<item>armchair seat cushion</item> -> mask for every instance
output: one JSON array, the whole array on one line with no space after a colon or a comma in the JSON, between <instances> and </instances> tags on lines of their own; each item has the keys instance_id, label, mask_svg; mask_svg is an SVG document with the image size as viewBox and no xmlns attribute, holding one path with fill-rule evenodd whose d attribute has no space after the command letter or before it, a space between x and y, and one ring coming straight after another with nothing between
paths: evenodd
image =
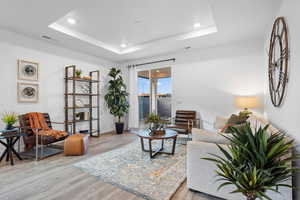
<instances>
[{"instance_id":1,"label":"armchair seat cushion","mask_svg":"<svg viewBox=\"0 0 300 200\"><path fill-rule=\"evenodd\" d=\"M40 144L46 145L61 141L62 141L69 136L60 137L59 139L55 139L54 137L48 136L38 136L38 144L42 145ZM28 135L30 136L26 136L26 138L24 138L26 144L32 146L34 146L36 142L36 135Z\"/></svg>"},{"instance_id":2,"label":"armchair seat cushion","mask_svg":"<svg viewBox=\"0 0 300 200\"><path fill-rule=\"evenodd\" d=\"M192 140L194 141L198 141L210 143L225 144L230 144L230 143L221 133L208 131L206 130L195 128L193 128L192 131Z\"/></svg>"}]
</instances>

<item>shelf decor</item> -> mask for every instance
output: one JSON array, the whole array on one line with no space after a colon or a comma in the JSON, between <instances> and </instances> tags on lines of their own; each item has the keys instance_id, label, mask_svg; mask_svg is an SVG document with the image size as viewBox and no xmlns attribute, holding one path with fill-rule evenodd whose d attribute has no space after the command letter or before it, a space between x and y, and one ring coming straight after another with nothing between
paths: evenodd
<instances>
[{"instance_id":1,"label":"shelf decor","mask_svg":"<svg viewBox=\"0 0 300 200\"><path fill-rule=\"evenodd\" d=\"M78 123L88 122L89 126L88 134L89 133L91 137L100 137L100 100L99 81L100 73L98 70L89 72L90 79L82 78L75 75L77 70L75 65L71 66L66 66L65 69L65 131L69 133L69 128L68 124L72 123L72 130L74 135L77 131L76 128ZM82 83L86 84L83 90Z\"/></svg>"}]
</instances>

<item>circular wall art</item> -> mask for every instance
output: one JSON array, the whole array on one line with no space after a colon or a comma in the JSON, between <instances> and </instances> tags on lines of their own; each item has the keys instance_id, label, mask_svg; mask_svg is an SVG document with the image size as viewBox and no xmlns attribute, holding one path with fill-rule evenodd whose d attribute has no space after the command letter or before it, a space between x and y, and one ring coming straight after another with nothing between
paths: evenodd
<instances>
[{"instance_id":1,"label":"circular wall art","mask_svg":"<svg viewBox=\"0 0 300 200\"><path fill-rule=\"evenodd\" d=\"M22 91L22 96L25 98L31 99L35 97L36 95L36 90L32 87L25 87Z\"/></svg>"},{"instance_id":2,"label":"circular wall art","mask_svg":"<svg viewBox=\"0 0 300 200\"><path fill-rule=\"evenodd\" d=\"M286 90L286 85L288 81L288 61L289 55L288 36L288 32L286 23L284 17L280 17L275 20L273 27L270 41L269 52L269 64L268 68L269 82L269 90L272 103L275 107L279 107L282 103Z\"/></svg>"},{"instance_id":3,"label":"circular wall art","mask_svg":"<svg viewBox=\"0 0 300 200\"><path fill-rule=\"evenodd\" d=\"M18 76L19 80L25 80L34 81L38 81L38 76L39 64L34 62L31 62L23 60L19 60L18 63Z\"/></svg>"},{"instance_id":4,"label":"circular wall art","mask_svg":"<svg viewBox=\"0 0 300 200\"><path fill-rule=\"evenodd\" d=\"M24 102L33 103L38 102L38 98L39 96L38 91L38 84L20 83L18 83L18 101L20 102Z\"/></svg>"},{"instance_id":5,"label":"circular wall art","mask_svg":"<svg viewBox=\"0 0 300 200\"><path fill-rule=\"evenodd\" d=\"M37 74L37 70L33 65L27 64L29 65L25 65L22 70L24 71L22 71L24 76L30 77L35 76L36 72Z\"/></svg>"}]
</instances>

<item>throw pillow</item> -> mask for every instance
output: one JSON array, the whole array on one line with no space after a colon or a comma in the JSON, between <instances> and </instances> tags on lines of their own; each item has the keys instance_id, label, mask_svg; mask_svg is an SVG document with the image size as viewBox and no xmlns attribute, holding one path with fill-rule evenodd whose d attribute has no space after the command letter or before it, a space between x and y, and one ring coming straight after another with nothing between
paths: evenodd
<instances>
[{"instance_id":1,"label":"throw pillow","mask_svg":"<svg viewBox=\"0 0 300 200\"><path fill-rule=\"evenodd\" d=\"M244 126L246 124L244 123L242 124L234 125L227 127L224 131L224 133L232 133L231 128L230 130L231 127L240 128Z\"/></svg>"},{"instance_id":2,"label":"throw pillow","mask_svg":"<svg viewBox=\"0 0 300 200\"><path fill-rule=\"evenodd\" d=\"M221 132L226 133L231 133L230 129L228 128L231 127L239 127L239 126L244 124L247 121L248 117L249 116L241 115L232 114L227 123L221 130Z\"/></svg>"},{"instance_id":3,"label":"throw pillow","mask_svg":"<svg viewBox=\"0 0 300 200\"><path fill-rule=\"evenodd\" d=\"M227 124L219 131L225 133L227 132L225 132L226 130L227 129L230 127L236 125L234 124Z\"/></svg>"},{"instance_id":4,"label":"throw pillow","mask_svg":"<svg viewBox=\"0 0 300 200\"><path fill-rule=\"evenodd\" d=\"M227 123L228 124L240 124L245 123L248 118L248 116L242 115L240 115L232 114Z\"/></svg>"}]
</instances>

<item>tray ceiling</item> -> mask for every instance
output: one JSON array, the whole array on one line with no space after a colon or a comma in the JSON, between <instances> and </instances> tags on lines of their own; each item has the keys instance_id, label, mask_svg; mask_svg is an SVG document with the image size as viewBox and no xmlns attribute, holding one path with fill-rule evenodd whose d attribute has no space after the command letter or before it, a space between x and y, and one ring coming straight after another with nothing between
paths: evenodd
<instances>
[{"instance_id":1,"label":"tray ceiling","mask_svg":"<svg viewBox=\"0 0 300 200\"><path fill-rule=\"evenodd\" d=\"M274 15L280 6L281 0L243 0L239 1L233 0L222 1L218 0L114 0L91 0L87 1L77 0L53 0L49 1L33 0L22 1L18 0L2 0L0 10L0 28L16 32L23 35L46 41L55 45L64 47L98 57L102 57L115 62L125 62L131 60L182 51L188 47L202 49L242 40L265 38L265 34L269 29L268 24L274 20ZM76 24L67 23L69 18L76 19ZM193 27L199 23L201 27Z\"/></svg>"},{"instance_id":2,"label":"tray ceiling","mask_svg":"<svg viewBox=\"0 0 300 200\"><path fill-rule=\"evenodd\" d=\"M93 1L86 6L74 9L53 23L49 25L49 27L68 35L118 54L122 54L131 53L146 48L159 41L161 42L169 40L182 40L199 37L205 35L217 32L210 6L207 0L189 0L188 2L175 0L153 1L143 1L139 0L125 1L110 0L103 3L103 1ZM73 23L67 22L71 19ZM194 24L198 25L195 29Z\"/></svg>"}]
</instances>

